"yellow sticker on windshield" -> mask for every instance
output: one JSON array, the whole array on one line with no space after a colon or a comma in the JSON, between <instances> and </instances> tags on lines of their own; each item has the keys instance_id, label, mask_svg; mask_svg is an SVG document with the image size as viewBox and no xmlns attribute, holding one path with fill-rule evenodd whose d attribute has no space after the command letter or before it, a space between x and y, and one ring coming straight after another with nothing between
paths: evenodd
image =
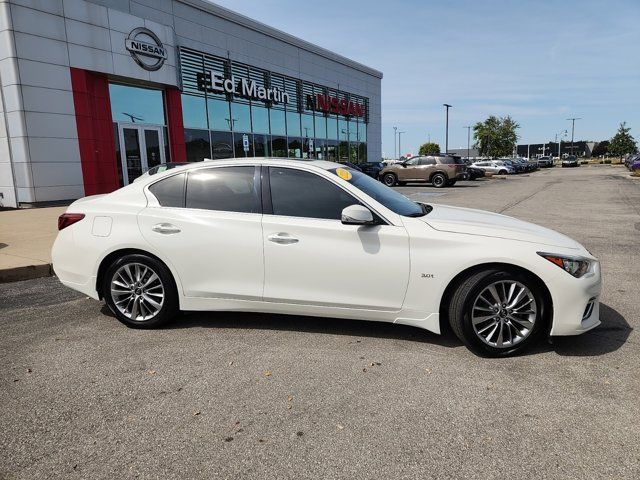
<instances>
[{"instance_id":1,"label":"yellow sticker on windshield","mask_svg":"<svg viewBox=\"0 0 640 480\"><path fill-rule=\"evenodd\" d=\"M337 169L336 170L336 174L341 178L344 180L348 181L351 180L352 176L352 174L347 170L343 168L339 168Z\"/></svg>"}]
</instances>

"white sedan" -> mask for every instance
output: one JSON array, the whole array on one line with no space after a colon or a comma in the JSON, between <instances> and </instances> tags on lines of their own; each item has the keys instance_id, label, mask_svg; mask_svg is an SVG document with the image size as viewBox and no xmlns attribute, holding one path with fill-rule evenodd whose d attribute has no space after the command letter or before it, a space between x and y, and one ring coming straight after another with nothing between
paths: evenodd
<instances>
[{"instance_id":1,"label":"white sedan","mask_svg":"<svg viewBox=\"0 0 640 480\"><path fill-rule=\"evenodd\" d=\"M119 320L130 327L156 327L176 317L179 311L244 311L334 317L401 323L439 333L447 320L461 341L479 355L504 356L522 351L542 335L576 335L599 326L600 265L582 245L560 233L509 217L483 211L417 203L359 172L331 162L270 159L201 161L148 176L111 194L88 197L75 201L59 219L59 233L52 251L54 271L64 284L106 304Z\"/></svg>"}]
</instances>

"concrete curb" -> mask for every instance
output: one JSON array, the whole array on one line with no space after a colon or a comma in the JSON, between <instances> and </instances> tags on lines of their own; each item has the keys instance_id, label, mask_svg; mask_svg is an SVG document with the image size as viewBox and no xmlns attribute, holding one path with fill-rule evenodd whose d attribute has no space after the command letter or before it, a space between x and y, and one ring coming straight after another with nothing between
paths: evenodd
<instances>
[{"instance_id":1,"label":"concrete curb","mask_svg":"<svg viewBox=\"0 0 640 480\"><path fill-rule=\"evenodd\" d=\"M30 265L0 270L0 283L7 283L38 278L51 276L54 274L53 269L51 264L42 264L38 265Z\"/></svg>"}]
</instances>

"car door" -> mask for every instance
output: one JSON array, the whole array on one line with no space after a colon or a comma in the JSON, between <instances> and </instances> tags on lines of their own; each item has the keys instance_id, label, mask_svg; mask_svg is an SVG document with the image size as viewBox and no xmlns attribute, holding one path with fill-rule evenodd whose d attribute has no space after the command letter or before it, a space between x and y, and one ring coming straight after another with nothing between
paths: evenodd
<instances>
[{"instance_id":1,"label":"car door","mask_svg":"<svg viewBox=\"0 0 640 480\"><path fill-rule=\"evenodd\" d=\"M420 180L428 181L431 175L435 172L437 163L435 159L426 157L421 157L419 161L419 174Z\"/></svg>"},{"instance_id":2,"label":"car door","mask_svg":"<svg viewBox=\"0 0 640 480\"><path fill-rule=\"evenodd\" d=\"M404 162L402 167L398 169L398 179L401 181L405 181L420 180L419 167L419 161L420 157L414 157Z\"/></svg>"},{"instance_id":3,"label":"car door","mask_svg":"<svg viewBox=\"0 0 640 480\"><path fill-rule=\"evenodd\" d=\"M264 301L365 309L399 310L403 302L409 276L409 239L405 228L382 221L379 225L369 226L343 225L340 219L342 208L361 202L340 186L338 177L330 173L323 174L298 168L271 166L263 175L263 187L268 191L263 222L265 268Z\"/></svg>"},{"instance_id":4,"label":"car door","mask_svg":"<svg viewBox=\"0 0 640 480\"><path fill-rule=\"evenodd\" d=\"M259 186L259 169L254 166L221 166L193 170L163 179L148 187L149 205L138 216L140 229L145 239L170 262L180 278L185 297L231 298L261 300L264 271L260 197L258 192Z\"/></svg>"}]
</instances>

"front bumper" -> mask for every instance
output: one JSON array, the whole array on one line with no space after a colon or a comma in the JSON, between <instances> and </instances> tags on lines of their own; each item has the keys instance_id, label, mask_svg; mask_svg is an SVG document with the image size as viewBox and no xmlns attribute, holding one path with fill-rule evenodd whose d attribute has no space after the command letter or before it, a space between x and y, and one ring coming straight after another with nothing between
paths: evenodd
<instances>
[{"instance_id":1,"label":"front bumper","mask_svg":"<svg viewBox=\"0 0 640 480\"><path fill-rule=\"evenodd\" d=\"M554 312L552 326L550 336L560 336L577 335L588 331L601 324L599 316L599 303L602 287L601 275L599 262L594 262L591 270L585 276L575 279L564 271L548 284L552 297Z\"/></svg>"}]
</instances>

